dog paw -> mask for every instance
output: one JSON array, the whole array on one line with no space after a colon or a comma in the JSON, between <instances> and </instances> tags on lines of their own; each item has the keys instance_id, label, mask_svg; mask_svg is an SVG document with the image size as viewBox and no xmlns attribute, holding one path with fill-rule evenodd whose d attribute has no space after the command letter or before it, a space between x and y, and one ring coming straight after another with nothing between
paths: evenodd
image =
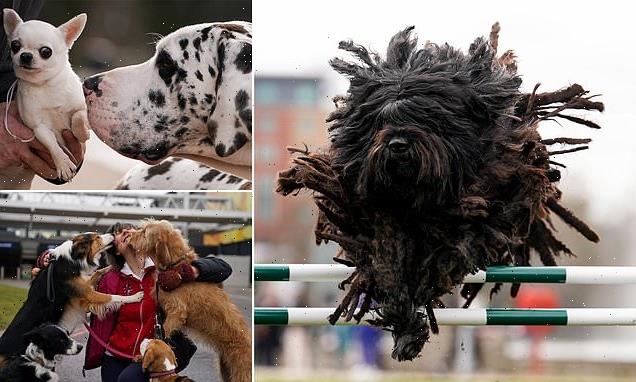
<instances>
[{"instance_id":1,"label":"dog paw","mask_svg":"<svg viewBox=\"0 0 636 382\"><path fill-rule=\"evenodd\" d=\"M76 128L72 130L74 136L82 143L86 142L90 137L90 134L88 129L82 126Z\"/></svg>"},{"instance_id":2,"label":"dog paw","mask_svg":"<svg viewBox=\"0 0 636 382\"><path fill-rule=\"evenodd\" d=\"M76 165L75 165L67 155L55 161L57 173L58 178L67 181L71 180L75 174L77 169Z\"/></svg>"},{"instance_id":3,"label":"dog paw","mask_svg":"<svg viewBox=\"0 0 636 382\"><path fill-rule=\"evenodd\" d=\"M76 138L81 142L85 142L89 139L90 135L89 131L90 127L87 116L86 115L86 111L77 111L71 118L71 131Z\"/></svg>"}]
</instances>

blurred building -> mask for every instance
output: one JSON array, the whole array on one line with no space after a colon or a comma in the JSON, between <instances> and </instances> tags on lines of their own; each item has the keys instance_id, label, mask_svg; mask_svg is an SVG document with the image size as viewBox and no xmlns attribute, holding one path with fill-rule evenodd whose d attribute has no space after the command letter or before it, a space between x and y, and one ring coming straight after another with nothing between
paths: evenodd
<instances>
[{"instance_id":1,"label":"blurred building","mask_svg":"<svg viewBox=\"0 0 636 382\"><path fill-rule=\"evenodd\" d=\"M277 174L280 170L287 168L291 161L286 146L317 148L325 143L327 138L325 124L326 113L323 101L322 80L318 77L275 77L261 76L255 78L255 119L257 127L255 140L259 143L255 146L254 170L257 175L255 185L255 209L256 231L260 242L289 245L300 251L309 243L307 232L311 232L314 220L311 210L312 203L308 203L308 195L300 195L296 197L282 197L275 193Z\"/></svg>"},{"instance_id":2,"label":"blurred building","mask_svg":"<svg viewBox=\"0 0 636 382\"><path fill-rule=\"evenodd\" d=\"M179 229L200 256L212 254L225 256L236 269L235 278L245 285L251 283L251 199L249 193L168 193L150 192L104 193L100 192L80 193L75 192L33 193L8 192L0 194L0 280L4 275L15 276L20 270L27 276L37 256L47 249L53 248L76 234L89 231L104 232L115 222L137 224L145 218L166 219Z\"/></svg>"}]
</instances>

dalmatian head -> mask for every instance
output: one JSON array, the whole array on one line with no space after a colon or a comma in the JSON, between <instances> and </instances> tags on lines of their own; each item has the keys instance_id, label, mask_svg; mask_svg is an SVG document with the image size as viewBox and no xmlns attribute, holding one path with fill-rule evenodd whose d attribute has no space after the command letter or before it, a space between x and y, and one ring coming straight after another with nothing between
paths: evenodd
<instances>
[{"instance_id":1,"label":"dalmatian head","mask_svg":"<svg viewBox=\"0 0 636 382\"><path fill-rule=\"evenodd\" d=\"M252 91L252 68L251 23L234 21L221 23L200 24L184 27L161 39L156 45L156 54L144 63L119 68L87 78L84 83L89 119L92 128L101 140L123 155L153 164L170 155L183 154L212 158L240 165L251 165Z\"/></svg>"}]
</instances>

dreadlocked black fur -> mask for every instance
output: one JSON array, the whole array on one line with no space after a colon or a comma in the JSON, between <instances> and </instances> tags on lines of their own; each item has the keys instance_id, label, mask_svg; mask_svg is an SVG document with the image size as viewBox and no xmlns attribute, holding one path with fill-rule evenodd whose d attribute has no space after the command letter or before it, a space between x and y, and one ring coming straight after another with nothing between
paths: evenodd
<instances>
[{"instance_id":1,"label":"dreadlocked black fur","mask_svg":"<svg viewBox=\"0 0 636 382\"><path fill-rule=\"evenodd\" d=\"M336 110L329 116L330 146L323 152L313 153L291 149L295 154L292 167L279 173L277 192L287 195L306 189L313 191L315 202L320 212L315 231L317 242L335 241L343 248L335 260L357 268L354 274L339 286L348 292L329 319L332 325L340 319L360 321L366 312L374 309L378 318L370 323L391 331L394 339L393 358L402 361L418 356L431 331L438 333L433 308L442 306L439 298L448 293L468 274L492 265L529 265L532 249L544 265L555 265L559 253L572 253L554 234L550 221L551 211L591 241L598 242L596 233L559 203L561 193L554 183L560 179L559 163L551 161L550 156L587 148L583 146L570 150L548 151L547 146L558 144L580 145L590 143L589 139L558 138L542 140L537 130L540 121L562 118L593 128L600 128L595 123L562 113L567 109L603 110L603 103L597 102L579 85L548 93L521 94L514 53L508 51L498 58L496 53L499 25L494 24L489 39L477 38L466 54L446 44L440 46L428 43L420 50L410 27L396 34L390 41L385 59L352 42L341 42L340 47L357 57L358 63L335 58L330 63L335 70L350 79L348 95L336 99ZM479 291L480 285L464 285L461 293L468 306ZM511 294L515 295L520 285L513 285Z\"/></svg>"}]
</instances>

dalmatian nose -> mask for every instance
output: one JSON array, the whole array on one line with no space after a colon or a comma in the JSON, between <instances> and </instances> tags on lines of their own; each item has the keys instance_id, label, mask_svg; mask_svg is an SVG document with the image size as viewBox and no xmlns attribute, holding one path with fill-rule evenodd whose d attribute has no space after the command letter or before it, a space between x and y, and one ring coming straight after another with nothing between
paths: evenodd
<instances>
[{"instance_id":1,"label":"dalmatian nose","mask_svg":"<svg viewBox=\"0 0 636 382\"><path fill-rule=\"evenodd\" d=\"M86 79L83 83L83 87L84 95L87 96L93 93L94 92L98 98L102 95L102 90L98 88L102 80L102 75L95 75Z\"/></svg>"}]
</instances>

